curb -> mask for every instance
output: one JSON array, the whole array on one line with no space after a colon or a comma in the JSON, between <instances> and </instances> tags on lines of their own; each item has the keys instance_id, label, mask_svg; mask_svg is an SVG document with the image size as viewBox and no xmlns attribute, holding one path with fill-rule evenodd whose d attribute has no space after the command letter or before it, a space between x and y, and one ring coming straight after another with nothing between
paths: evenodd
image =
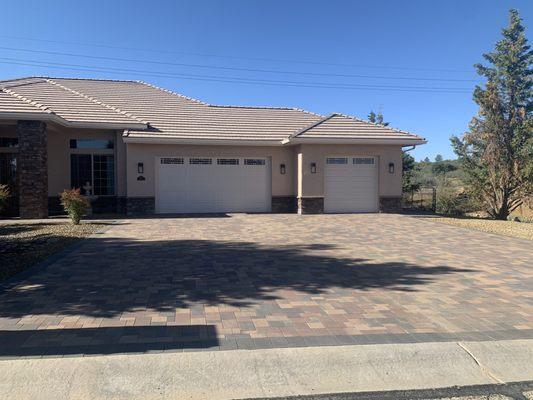
<instances>
[{"instance_id":1,"label":"curb","mask_svg":"<svg viewBox=\"0 0 533 400\"><path fill-rule=\"evenodd\" d=\"M324 394L295 396L260 398L254 398L253 400L425 400L434 399L479 396L503 395L516 400L520 400L525 399L523 392L533 391L533 381L523 381L500 384L495 384L464 386L456 386L443 388L429 389L388 391L376 392L364 392L342 393ZM242 399L245 400L251 400L253 399Z\"/></svg>"}]
</instances>

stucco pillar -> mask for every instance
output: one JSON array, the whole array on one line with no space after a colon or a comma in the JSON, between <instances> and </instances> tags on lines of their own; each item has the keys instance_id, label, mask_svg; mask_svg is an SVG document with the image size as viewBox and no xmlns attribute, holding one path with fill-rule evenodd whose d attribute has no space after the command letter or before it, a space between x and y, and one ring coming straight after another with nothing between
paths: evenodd
<instances>
[{"instance_id":1,"label":"stucco pillar","mask_svg":"<svg viewBox=\"0 0 533 400\"><path fill-rule=\"evenodd\" d=\"M314 158L310 157L301 150L297 154L297 182L298 186L297 209L298 214L319 214L324 212L324 199L323 195L317 196L310 187L319 186L315 183L324 177L322 174L317 174L317 168L320 168ZM311 163L315 164L314 172L311 172Z\"/></svg>"},{"instance_id":2,"label":"stucco pillar","mask_svg":"<svg viewBox=\"0 0 533 400\"><path fill-rule=\"evenodd\" d=\"M48 215L48 189L47 140L46 123L39 121L18 121L17 128L18 140L17 169L19 192L19 213L21 218L46 218Z\"/></svg>"}]
</instances>

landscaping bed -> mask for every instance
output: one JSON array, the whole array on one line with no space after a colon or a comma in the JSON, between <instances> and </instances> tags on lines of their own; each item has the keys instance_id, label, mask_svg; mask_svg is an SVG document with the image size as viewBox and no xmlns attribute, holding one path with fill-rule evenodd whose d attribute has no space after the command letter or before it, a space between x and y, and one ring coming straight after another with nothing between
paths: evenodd
<instances>
[{"instance_id":1,"label":"landscaping bed","mask_svg":"<svg viewBox=\"0 0 533 400\"><path fill-rule=\"evenodd\" d=\"M14 220L0 221L0 282L62 250L74 243L104 228L106 224L97 222L84 222L75 226L66 220L36 221L18 221Z\"/></svg>"},{"instance_id":2,"label":"landscaping bed","mask_svg":"<svg viewBox=\"0 0 533 400\"><path fill-rule=\"evenodd\" d=\"M533 223L510 221L490 220L490 219L470 217L450 217L435 215L430 216L435 222L439 222L462 227L472 229L508 236L526 239L533 240Z\"/></svg>"}]
</instances>

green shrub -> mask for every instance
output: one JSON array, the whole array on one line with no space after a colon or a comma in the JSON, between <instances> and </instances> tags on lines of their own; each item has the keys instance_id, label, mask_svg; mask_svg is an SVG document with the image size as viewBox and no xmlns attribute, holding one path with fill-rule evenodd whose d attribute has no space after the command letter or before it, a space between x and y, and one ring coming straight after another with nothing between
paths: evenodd
<instances>
[{"instance_id":1,"label":"green shrub","mask_svg":"<svg viewBox=\"0 0 533 400\"><path fill-rule=\"evenodd\" d=\"M86 198L82 196L79 189L72 189L70 190L64 190L60 195L61 203L64 209L71 219L74 224L79 224L82 216L86 213L90 206L90 202Z\"/></svg>"},{"instance_id":2,"label":"green shrub","mask_svg":"<svg viewBox=\"0 0 533 400\"><path fill-rule=\"evenodd\" d=\"M462 215L464 211L461 197L458 194L456 189L451 187L447 185L442 185L437 189L436 202L436 212L440 214L449 215Z\"/></svg>"},{"instance_id":3,"label":"green shrub","mask_svg":"<svg viewBox=\"0 0 533 400\"><path fill-rule=\"evenodd\" d=\"M7 203L7 200L10 196L10 192L8 186L3 184L0 184L0 212L3 210Z\"/></svg>"}]
</instances>

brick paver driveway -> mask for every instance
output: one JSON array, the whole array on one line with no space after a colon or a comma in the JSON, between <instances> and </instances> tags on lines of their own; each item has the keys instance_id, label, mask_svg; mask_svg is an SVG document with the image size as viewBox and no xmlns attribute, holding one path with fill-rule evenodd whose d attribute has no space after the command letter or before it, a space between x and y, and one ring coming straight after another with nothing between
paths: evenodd
<instances>
[{"instance_id":1,"label":"brick paver driveway","mask_svg":"<svg viewBox=\"0 0 533 400\"><path fill-rule=\"evenodd\" d=\"M21 348L28 347L28 354L34 354L37 347L56 346L87 346L92 345L153 343L163 349L180 341L208 343L204 347L258 347L408 341L533 337L533 247L531 242L469 230L402 215L368 214L364 215L242 215L124 220L51 264L47 268L0 292L0 327L5 354L23 355Z\"/></svg>"}]
</instances>

